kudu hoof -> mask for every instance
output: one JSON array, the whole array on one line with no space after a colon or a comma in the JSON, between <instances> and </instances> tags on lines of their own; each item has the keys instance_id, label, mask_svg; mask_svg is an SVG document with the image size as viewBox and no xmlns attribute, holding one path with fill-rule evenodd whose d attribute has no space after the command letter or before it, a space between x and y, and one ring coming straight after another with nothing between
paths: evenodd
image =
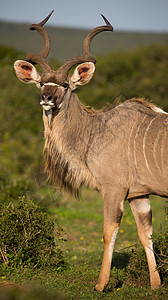
<instances>
[{"instance_id":1,"label":"kudu hoof","mask_svg":"<svg viewBox=\"0 0 168 300\"><path fill-rule=\"evenodd\" d=\"M103 292L103 291L105 287L105 285L101 284L97 284L94 289L96 291Z\"/></svg>"}]
</instances>

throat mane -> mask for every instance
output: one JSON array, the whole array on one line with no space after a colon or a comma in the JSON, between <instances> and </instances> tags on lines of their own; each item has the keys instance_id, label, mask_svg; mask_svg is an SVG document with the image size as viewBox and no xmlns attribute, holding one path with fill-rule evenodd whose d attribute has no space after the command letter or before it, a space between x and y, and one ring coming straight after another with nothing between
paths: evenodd
<instances>
[{"instance_id":1,"label":"throat mane","mask_svg":"<svg viewBox=\"0 0 168 300\"><path fill-rule=\"evenodd\" d=\"M45 171L48 175L48 180L52 182L55 186L69 191L69 192L79 198L80 189L83 185L88 186L96 187L96 184L85 162L75 157L73 153L72 154L69 148L65 148L61 145L60 140L58 143L50 138L48 138L44 148Z\"/></svg>"}]
</instances>

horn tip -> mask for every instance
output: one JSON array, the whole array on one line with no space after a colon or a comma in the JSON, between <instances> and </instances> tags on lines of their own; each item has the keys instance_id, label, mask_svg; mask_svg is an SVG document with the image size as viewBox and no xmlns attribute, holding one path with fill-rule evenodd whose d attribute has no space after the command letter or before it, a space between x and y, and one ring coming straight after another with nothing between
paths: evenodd
<instances>
[{"instance_id":1,"label":"horn tip","mask_svg":"<svg viewBox=\"0 0 168 300\"><path fill-rule=\"evenodd\" d=\"M48 20L51 16L53 14L54 10L52 10L46 18L38 24L31 24L29 28L31 30L37 30L35 29L39 26L43 26Z\"/></svg>"},{"instance_id":2,"label":"horn tip","mask_svg":"<svg viewBox=\"0 0 168 300\"><path fill-rule=\"evenodd\" d=\"M44 20L39 23L40 26L43 26L48 20L51 16L53 14L54 10L52 10L49 14Z\"/></svg>"},{"instance_id":3,"label":"horn tip","mask_svg":"<svg viewBox=\"0 0 168 300\"><path fill-rule=\"evenodd\" d=\"M105 22L108 28L109 27L111 30L112 32L113 30L113 26L111 24L103 14L101 14L101 15Z\"/></svg>"}]
</instances>

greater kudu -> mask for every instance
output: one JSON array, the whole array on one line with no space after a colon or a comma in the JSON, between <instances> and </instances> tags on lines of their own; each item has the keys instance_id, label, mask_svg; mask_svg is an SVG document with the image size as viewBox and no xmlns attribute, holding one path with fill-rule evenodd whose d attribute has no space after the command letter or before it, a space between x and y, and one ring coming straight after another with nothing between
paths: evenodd
<instances>
[{"instance_id":1,"label":"greater kudu","mask_svg":"<svg viewBox=\"0 0 168 300\"><path fill-rule=\"evenodd\" d=\"M14 65L17 77L25 83L35 83L42 91L40 103L43 107L43 117L45 133L45 144L44 148L45 168L50 178L55 184L68 189L76 194L82 185L92 186L99 190L104 200L104 230L103 234L105 246L103 260L100 275L95 290L102 291L109 281L112 256L115 241L123 212L124 201L128 199L136 221L139 236L146 252L150 274L151 284L152 289L158 288L160 284L160 278L156 266L151 237L152 233L152 221L150 204L148 199L150 194L154 194L168 197L168 165L167 161L168 153L168 117L166 113L154 105L139 99L128 100L112 109L101 111L87 110L79 101L78 97L74 91L78 85L84 85L90 81L94 72L96 60L90 53L90 43L93 37L100 32L113 30L109 22L104 18L106 25L95 28L86 36L83 45L83 55L72 58L65 62L58 70L54 71L46 60L50 47L49 37L43 26L51 14L39 24L32 24L30 29L38 31L44 39L44 46L40 54L28 54L25 61L17 60ZM44 72L40 76L33 64L38 64ZM71 76L69 73L69 69L78 64Z\"/></svg>"}]
</instances>

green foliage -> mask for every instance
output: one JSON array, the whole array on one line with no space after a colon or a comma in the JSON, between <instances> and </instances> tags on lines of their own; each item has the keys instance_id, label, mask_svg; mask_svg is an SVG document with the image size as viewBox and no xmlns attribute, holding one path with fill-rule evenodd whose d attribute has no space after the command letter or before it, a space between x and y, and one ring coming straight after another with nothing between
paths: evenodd
<instances>
[{"instance_id":1,"label":"green foliage","mask_svg":"<svg viewBox=\"0 0 168 300\"><path fill-rule=\"evenodd\" d=\"M1 171L0 178L1 185L0 189L4 191L9 184L13 187L18 186L19 190L21 183L25 183L25 187L31 185L31 187L35 186L35 179L41 181L43 180L42 171L43 166L42 161L43 127L41 119L41 109L38 101L36 101L36 96L38 92L34 86L23 86L17 79L14 73L13 64L15 60L24 57L22 53L13 49L2 46L0 48L0 65L1 63L0 75L1 79L0 84L0 102L1 108L0 121L1 125L0 138L0 159ZM6 199L7 197L3 193L0 198ZM20 191L18 191L18 195L20 195Z\"/></svg>"},{"instance_id":2,"label":"green foliage","mask_svg":"<svg viewBox=\"0 0 168 300\"><path fill-rule=\"evenodd\" d=\"M150 284L149 270L148 269L147 261L144 249L142 247L138 246L137 246L132 250L132 254L131 254L129 263L126 268L126 279L125 283L126 283L129 285L134 285L140 287L147 285L149 286Z\"/></svg>"},{"instance_id":3,"label":"green foliage","mask_svg":"<svg viewBox=\"0 0 168 300\"><path fill-rule=\"evenodd\" d=\"M160 232L158 235L154 235L153 240L154 240L156 257L157 261L157 267L159 272L160 272L163 283L167 286L168 286L168 203L167 206L165 208L166 213L166 217L164 227L162 226L161 225Z\"/></svg>"},{"instance_id":4,"label":"green foliage","mask_svg":"<svg viewBox=\"0 0 168 300\"><path fill-rule=\"evenodd\" d=\"M62 253L58 246L59 238L61 234L61 229L55 223L53 219L46 214L40 211L37 205L36 205L31 201L27 201L23 198L16 203L3 204L0 208L0 265L2 269L31 267L31 268L48 266L58 268L63 262Z\"/></svg>"},{"instance_id":5,"label":"green foliage","mask_svg":"<svg viewBox=\"0 0 168 300\"><path fill-rule=\"evenodd\" d=\"M26 195L27 191L33 189L32 184L27 181L26 181L22 178L14 179L13 181L8 177L2 174L0 176L0 203L6 203L12 201L16 201L20 195L20 197Z\"/></svg>"},{"instance_id":6,"label":"green foliage","mask_svg":"<svg viewBox=\"0 0 168 300\"><path fill-rule=\"evenodd\" d=\"M11 47L7 47L2 45L0 47L0 53L1 67L7 65L11 63L12 61L17 59L18 55L23 55L23 51L21 54L21 51L15 50L15 49Z\"/></svg>"},{"instance_id":7,"label":"green foliage","mask_svg":"<svg viewBox=\"0 0 168 300\"><path fill-rule=\"evenodd\" d=\"M121 101L134 97L145 98L166 109L168 109L167 94L168 96L168 76L167 72L168 68L168 45L149 45L151 46L138 48L137 50L126 52L112 52L105 56L97 58L96 71L92 82L86 87L80 90L81 99L83 98L87 104L99 108L103 106L108 102L113 102L116 97L119 97Z\"/></svg>"}]
</instances>

